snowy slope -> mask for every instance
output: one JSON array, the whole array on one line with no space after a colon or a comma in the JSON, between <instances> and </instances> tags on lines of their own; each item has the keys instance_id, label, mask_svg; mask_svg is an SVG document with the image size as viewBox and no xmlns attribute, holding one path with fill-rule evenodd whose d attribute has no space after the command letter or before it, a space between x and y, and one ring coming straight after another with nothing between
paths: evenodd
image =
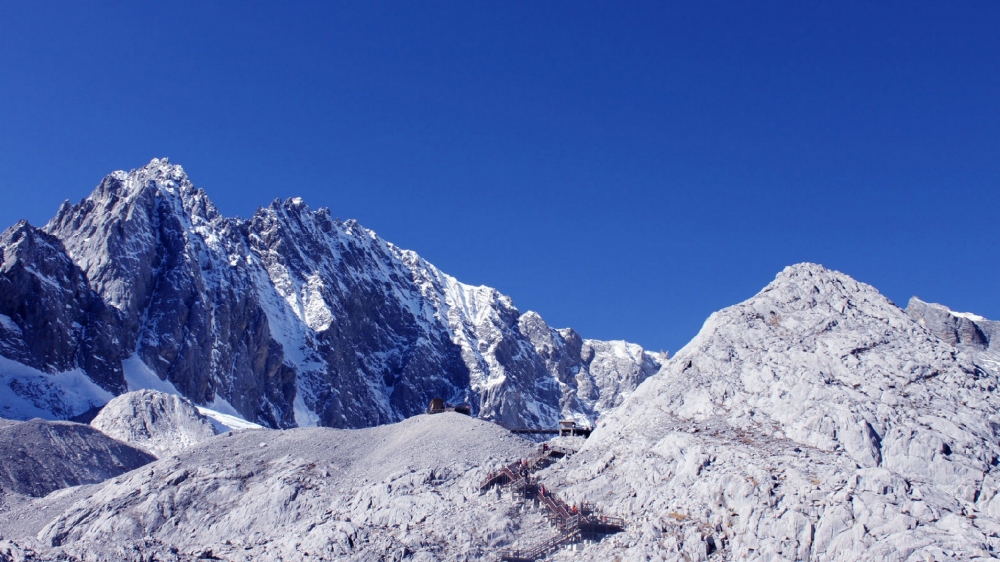
<instances>
[{"instance_id":1,"label":"snowy slope","mask_svg":"<svg viewBox=\"0 0 1000 562\"><path fill-rule=\"evenodd\" d=\"M581 453L547 476L554 485L571 486L567 497L602 502L635 521L628 534L587 550L587 559L703 559L716 550L729 559L898 560L993 557L1000 547L1000 478L1000 424L997 376L977 367L970 356L937 337L869 286L817 265L803 264L788 268L754 298L711 315L701 332L656 375L643 383L621 407L606 416Z\"/></svg>"},{"instance_id":2,"label":"snowy slope","mask_svg":"<svg viewBox=\"0 0 1000 562\"><path fill-rule=\"evenodd\" d=\"M523 314L498 290L462 284L413 253L394 246L352 220L334 220L327 209L312 210L299 198L273 202L248 220L222 217L204 192L193 185L181 167L157 158L141 169L108 175L90 196L75 205L66 202L42 231L20 223L1 238L0 356L51 374L78 369L114 395L125 391L129 370L150 372L141 388L171 387L200 407L215 409L269 427L309 426L364 427L396 421L423 412L433 397L470 404L474 415L514 426L552 426L566 416L588 423L625 397L666 359L626 343L585 342L572 330L551 330L536 313ZM43 329L51 324L64 328L59 338ZM22 304L42 300L42 306L30 311ZM64 417L54 410L45 417Z\"/></svg>"},{"instance_id":3,"label":"snowy slope","mask_svg":"<svg viewBox=\"0 0 1000 562\"><path fill-rule=\"evenodd\" d=\"M65 372L47 373L0 356L0 418L19 420L26 420L34 418L53 419L69 419L83 414L96 407L100 407L113 398L113 394L99 387L80 368Z\"/></svg>"}]
</instances>

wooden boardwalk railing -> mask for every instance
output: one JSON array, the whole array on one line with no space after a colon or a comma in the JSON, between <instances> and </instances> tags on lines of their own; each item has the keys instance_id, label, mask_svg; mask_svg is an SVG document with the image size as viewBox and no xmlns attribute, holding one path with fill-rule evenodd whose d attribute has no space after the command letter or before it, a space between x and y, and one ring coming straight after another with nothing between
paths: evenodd
<instances>
[{"instance_id":1,"label":"wooden boardwalk railing","mask_svg":"<svg viewBox=\"0 0 1000 562\"><path fill-rule=\"evenodd\" d=\"M559 531L556 535L529 549L506 549L499 554L498 559L505 562L532 562L548 555L562 545L577 542L583 538L594 538L623 531L625 527L624 520L600 514L594 505L585 503L578 507L570 506L555 494L541 486L532 477L533 472L551 464L555 460L573 453L567 449L543 446L534 458L511 463L489 474L482 483L481 490L485 491L493 486L510 486L513 492L521 495L524 500L537 499L546 509L546 515Z\"/></svg>"}]
</instances>

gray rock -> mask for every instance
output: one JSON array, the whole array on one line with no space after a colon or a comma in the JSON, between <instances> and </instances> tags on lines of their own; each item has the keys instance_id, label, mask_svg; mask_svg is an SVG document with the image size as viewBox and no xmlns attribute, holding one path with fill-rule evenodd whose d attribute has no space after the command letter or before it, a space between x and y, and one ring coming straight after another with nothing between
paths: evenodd
<instances>
[{"instance_id":1,"label":"gray rock","mask_svg":"<svg viewBox=\"0 0 1000 562\"><path fill-rule=\"evenodd\" d=\"M913 296L907 307L906 312L936 336L973 356L973 360L978 367L995 375L1000 374L1000 322L990 320L974 314L955 312L940 304L926 303Z\"/></svg>"},{"instance_id":2,"label":"gray rock","mask_svg":"<svg viewBox=\"0 0 1000 562\"><path fill-rule=\"evenodd\" d=\"M209 419L204 416L187 400L181 397L152 390L141 390L120 395L105 405L89 425L109 436L160 458L174 454L197 443L216 435L216 431Z\"/></svg>"},{"instance_id":3,"label":"gray rock","mask_svg":"<svg viewBox=\"0 0 1000 562\"><path fill-rule=\"evenodd\" d=\"M153 456L109 437L89 426L70 422L52 422L37 419L13 424L0 426L0 492L40 497L62 488L101 482L154 461Z\"/></svg>"},{"instance_id":4,"label":"gray rock","mask_svg":"<svg viewBox=\"0 0 1000 562\"><path fill-rule=\"evenodd\" d=\"M125 390L121 361L126 347L118 337L116 327L120 318L88 285L86 276L67 255L60 240L22 221L0 234L0 355L49 373L65 371L79 367L85 370L92 380L106 390L117 393ZM81 412L55 412L56 415L68 417Z\"/></svg>"},{"instance_id":5,"label":"gray rock","mask_svg":"<svg viewBox=\"0 0 1000 562\"><path fill-rule=\"evenodd\" d=\"M551 330L536 313L522 315L508 297L491 288L464 285L414 254L392 245L353 221L334 220L327 209L311 210L299 199L276 201L247 220L222 218L203 191L194 187L181 167L159 159L138 170L112 173L79 205L64 204L42 232L24 224L12 229L0 246L10 266L0 319L0 355L52 373L78 368L116 394L123 392L122 359L134 349L142 363L198 406L227 401L242 417L269 427L320 425L357 428L392 422L423 412L433 397L470 404L474 415L509 425L552 427L564 416L592 422L602 411L618 403L664 360L633 345L582 340L575 332ZM53 417L67 418L83 412L52 412Z\"/></svg>"},{"instance_id":6,"label":"gray rock","mask_svg":"<svg viewBox=\"0 0 1000 562\"><path fill-rule=\"evenodd\" d=\"M907 305L906 312L939 338L957 347L969 348L978 351L986 350L990 347L991 337L996 331L998 322L991 322L983 318L968 314L955 313L943 305L925 302L913 296Z\"/></svg>"},{"instance_id":7,"label":"gray rock","mask_svg":"<svg viewBox=\"0 0 1000 562\"><path fill-rule=\"evenodd\" d=\"M279 431L255 430L223 435L93 488L37 531L36 549L53 559L66 556L95 559L193 559L205 551L226 560L335 560L392 559L405 551L408 559L478 560L514 537L518 516L508 513L510 498L479 494L479 485L488 472L509 460L529 456L536 447L496 426L458 414L420 415L400 423L360 430L308 428ZM133 549L134 557L118 555L125 547Z\"/></svg>"},{"instance_id":8,"label":"gray rock","mask_svg":"<svg viewBox=\"0 0 1000 562\"><path fill-rule=\"evenodd\" d=\"M1000 488L997 467L1000 462L1000 379L977 366L972 356L944 342L870 286L812 263L789 267L755 297L711 315L699 335L603 420L581 451L547 476L553 486L567 486L567 499L594 501L633 521L626 534L584 550L585 559L662 560L708 560L713 551L727 559L898 560L993 557L1000 547Z\"/></svg>"},{"instance_id":9,"label":"gray rock","mask_svg":"<svg viewBox=\"0 0 1000 562\"><path fill-rule=\"evenodd\" d=\"M267 317L261 309L252 279L259 269L249 257L241 223L221 217L204 192L194 187L179 166L171 166L166 160L154 160L146 167L128 173L116 172L107 177L90 196L76 205L64 204L45 229L63 241L70 256L85 272L92 288L123 315L123 321L112 328L159 378L170 382L196 404L211 404L217 396L230 402L244 417L276 428L295 425L291 404L295 394L294 372L283 364L282 349L271 339Z\"/></svg>"}]
</instances>

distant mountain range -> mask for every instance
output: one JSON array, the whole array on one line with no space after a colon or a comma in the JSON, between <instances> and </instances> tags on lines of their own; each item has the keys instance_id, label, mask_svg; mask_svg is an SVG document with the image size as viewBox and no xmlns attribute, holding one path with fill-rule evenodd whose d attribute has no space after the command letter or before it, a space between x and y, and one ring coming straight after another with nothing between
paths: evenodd
<instances>
[{"instance_id":1,"label":"distant mountain range","mask_svg":"<svg viewBox=\"0 0 1000 562\"><path fill-rule=\"evenodd\" d=\"M559 419L568 417L587 423L624 400L642 381L659 370L667 357L626 342L587 340L571 329L553 329L535 312L520 313L509 297L490 287L464 285L410 251L398 248L352 220L335 220L327 209L312 210L299 198L271 202L248 219L222 217L203 190L195 188L181 167L156 158L143 168L108 175L89 197L74 205L66 201L43 229L20 221L0 236L0 417L66 419L87 414L128 389L155 388L181 394L197 404L274 428L314 425L355 428L394 422L424 411L433 397L470 404L474 415L510 426L554 427Z\"/></svg>"}]
</instances>

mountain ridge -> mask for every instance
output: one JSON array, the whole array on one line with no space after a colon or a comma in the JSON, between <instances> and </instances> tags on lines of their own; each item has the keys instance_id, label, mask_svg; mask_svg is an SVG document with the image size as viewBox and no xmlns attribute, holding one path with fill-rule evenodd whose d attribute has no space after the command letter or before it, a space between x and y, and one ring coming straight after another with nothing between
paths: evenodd
<instances>
[{"instance_id":1,"label":"mountain ridge","mask_svg":"<svg viewBox=\"0 0 1000 562\"><path fill-rule=\"evenodd\" d=\"M238 431L200 441L171 457L96 485L15 504L3 526L13 545L34 548L40 560L118 556L128 560L193 560L205 554L228 559L480 559L542 543L558 532L545 507L509 488L483 489L489 475L557 447L562 458L532 469L532 482L573 506L588 505L624 522L623 531L574 544L574 552L553 555L588 560L876 560L995 559L1000 545L1000 375L984 362L982 342L967 328L950 330L965 318L990 338L992 321L914 300L904 311L871 286L815 263L790 265L755 296L712 314L696 337L601 420L589 438L562 438L538 448L497 426L452 413L411 417L401 422L358 431L316 428L281 431ZM573 343L546 338L527 313L521 318L535 348Z\"/></svg>"},{"instance_id":2,"label":"mountain ridge","mask_svg":"<svg viewBox=\"0 0 1000 562\"><path fill-rule=\"evenodd\" d=\"M521 313L507 296L490 287L464 285L409 250L400 249L354 221L333 220L328 209L311 210L299 197L272 201L247 219L223 217L202 189L195 187L181 167L156 158L143 168L109 174L88 197L74 205L66 201L43 229L30 229L62 245L63 263L85 281L86 289L106 310L91 332L109 335L92 354L111 366L98 384L118 395L126 389L121 363L133 357L198 405L225 402L247 419L272 427L311 425L362 427L396 421L423 411L432 396L470 404L475 415L510 425L551 426L565 416L589 423L659 368L666 357L626 344L583 339L571 330L553 330L535 313ZM0 310L9 321L0 322L0 350L24 344L25 315L12 304ZM30 288L17 293L21 302L31 302L38 289ZM45 362L21 355L33 367L52 372ZM43 256L25 254L17 261L28 266ZM79 361L62 364L92 374ZM56 313L56 297L40 309Z\"/></svg>"},{"instance_id":3,"label":"mountain ridge","mask_svg":"<svg viewBox=\"0 0 1000 562\"><path fill-rule=\"evenodd\" d=\"M654 557L670 551L698 560L723 546L734 559L894 560L989 556L1000 548L1000 491L997 468L1000 457L1000 377L974 355L953 346L867 284L813 263L786 267L773 282L751 298L712 314L697 336L605 418L580 452L548 476L553 485L568 486L567 501L594 501L637 517L627 539L600 544L590 555L593 559Z\"/></svg>"}]
</instances>

